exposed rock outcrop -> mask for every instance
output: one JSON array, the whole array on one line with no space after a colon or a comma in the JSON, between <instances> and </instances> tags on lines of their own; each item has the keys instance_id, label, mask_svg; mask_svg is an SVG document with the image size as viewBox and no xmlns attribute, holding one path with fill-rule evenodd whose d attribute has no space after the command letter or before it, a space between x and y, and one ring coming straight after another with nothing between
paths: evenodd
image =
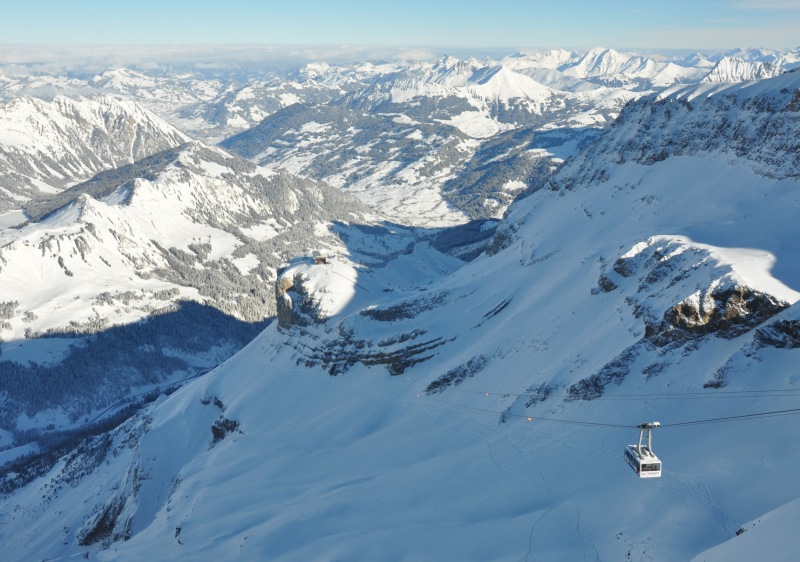
<instances>
[{"instance_id":1,"label":"exposed rock outcrop","mask_svg":"<svg viewBox=\"0 0 800 562\"><path fill-rule=\"evenodd\" d=\"M295 289L295 284L294 275L285 275L285 269L279 269L277 279L275 285L275 293L277 314L279 326L285 328L294 325L303 325L294 312L294 300L289 292Z\"/></svg>"},{"instance_id":2,"label":"exposed rock outcrop","mask_svg":"<svg viewBox=\"0 0 800 562\"><path fill-rule=\"evenodd\" d=\"M800 322L793 320L781 320L762 328L758 327L791 305L775 296L749 286L735 271L735 267L724 259L719 249L695 243L683 237L664 236L651 238L636 245L619 257L608 270L603 259L597 286L592 289L593 294L622 292L635 317L643 321L644 331L639 340L595 372L568 387L568 400L592 400L603 395L606 386L612 383L619 384L634 371L632 367L637 358L656 349L661 354L681 347L686 354L705 337L734 338L755 330L753 337L757 346L800 347ZM724 373L720 372L706 387L720 387L724 385ZM650 364L641 373L647 377L652 376L661 368Z\"/></svg>"},{"instance_id":3,"label":"exposed rock outcrop","mask_svg":"<svg viewBox=\"0 0 800 562\"><path fill-rule=\"evenodd\" d=\"M664 315L663 321L657 325L647 325L646 334L658 347L676 339L684 339L694 336L701 336L712 333L724 338L733 338L748 331L784 309L789 305L772 296L742 285L737 285L730 288L708 290L702 294L698 292L670 308Z\"/></svg>"},{"instance_id":4,"label":"exposed rock outcrop","mask_svg":"<svg viewBox=\"0 0 800 562\"><path fill-rule=\"evenodd\" d=\"M794 319L790 320L779 320L757 330L754 339L757 345L774 347L784 349L792 349L800 347L800 320Z\"/></svg>"},{"instance_id":5,"label":"exposed rock outcrop","mask_svg":"<svg viewBox=\"0 0 800 562\"><path fill-rule=\"evenodd\" d=\"M400 329L394 335L382 339L358 338L353 330L347 327L347 321L335 323L331 320L332 310L336 310L336 301L341 301L343 296L335 293L352 289L352 285L337 285L340 279L356 274L354 270L342 272L333 270L334 264L319 266L306 265L300 262L279 270L275 286L279 328L292 335L287 343L295 348L300 358L297 362L310 366L320 365L331 375L342 374L357 363L367 366L385 366L390 375L399 375L411 366L425 361L433 356L432 351L447 342L443 337L424 338L428 331L418 328ZM402 302L389 307L365 309L359 316L374 322L389 323L411 320L443 303L449 297L446 291L437 294Z\"/></svg>"}]
</instances>

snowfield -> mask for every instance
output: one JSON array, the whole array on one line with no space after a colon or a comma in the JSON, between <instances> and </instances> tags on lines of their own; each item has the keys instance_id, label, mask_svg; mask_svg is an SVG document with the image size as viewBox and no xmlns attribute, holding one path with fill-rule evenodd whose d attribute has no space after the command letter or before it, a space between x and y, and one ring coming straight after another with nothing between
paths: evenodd
<instances>
[{"instance_id":1,"label":"snowfield","mask_svg":"<svg viewBox=\"0 0 800 562\"><path fill-rule=\"evenodd\" d=\"M543 186L510 205L486 251L468 263L443 252L443 240L401 237L403 226L339 224L343 258L319 265L302 255L285 262L275 277L278 318L237 354L169 396L163 395L113 431L90 438L26 483L24 469L1 476L0 545L9 560L89 558L99 560L439 560L443 561L658 560L734 561L795 559L800 549L800 480L796 478L800 342L800 176L797 172L799 71L758 82L678 88L631 102L612 126L560 166ZM598 49L581 58L565 51L516 58L515 68L536 64L578 80L617 75L678 76L675 68ZM663 477L639 480L623 459L623 449L638 438L639 423L660 421L653 448L663 463ZM446 71L430 87L463 83L478 61L444 61ZM68 214L107 205L84 198L49 219L69 229ZM422 197L392 200L421 214ZM292 208L307 203L298 189L282 203ZM179 188L161 178L142 193ZM382 227L398 236L367 238ZM320 64L308 70L324 74L331 68ZM240 255L237 268L253 265ZM230 253L222 238L212 243ZM241 194L226 195L234 207ZM251 232L271 233L265 224Z\"/></svg>"}]
</instances>

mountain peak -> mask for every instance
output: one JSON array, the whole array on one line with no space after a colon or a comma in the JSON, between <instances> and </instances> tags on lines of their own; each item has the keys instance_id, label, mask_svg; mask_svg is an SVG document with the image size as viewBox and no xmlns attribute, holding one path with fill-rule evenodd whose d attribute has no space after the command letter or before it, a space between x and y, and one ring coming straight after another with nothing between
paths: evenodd
<instances>
[{"instance_id":1,"label":"mountain peak","mask_svg":"<svg viewBox=\"0 0 800 562\"><path fill-rule=\"evenodd\" d=\"M744 81L759 80L776 76L781 72L780 66L768 61L747 61L735 56L726 56L721 59L711 70L706 77L703 78L703 82L739 82Z\"/></svg>"},{"instance_id":2,"label":"mountain peak","mask_svg":"<svg viewBox=\"0 0 800 562\"><path fill-rule=\"evenodd\" d=\"M516 72L504 64L480 69L473 77L474 82L470 86L470 90L478 94L485 99L494 99L504 101L515 99L526 99L541 103L553 96L553 90L539 83L529 76Z\"/></svg>"}]
</instances>

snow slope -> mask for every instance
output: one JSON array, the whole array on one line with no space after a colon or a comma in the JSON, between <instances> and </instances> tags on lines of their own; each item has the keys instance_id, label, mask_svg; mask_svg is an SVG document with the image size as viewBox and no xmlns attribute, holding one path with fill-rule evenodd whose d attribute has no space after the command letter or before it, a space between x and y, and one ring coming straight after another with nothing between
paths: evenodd
<instances>
[{"instance_id":1,"label":"snow slope","mask_svg":"<svg viewBox=\"0 0 800 562\"><path fill-rule=\"evenodd\" d=\"M693 560L699 562L711 562L731 560L755 560L765 558L773 562L790 562L797 558L797 548L795 542L785 540L794 534L800 523L800 500L794 500L768 513L761 517L742 526L737 532L736 536L728 541L697 556Z\"/></svg>"},{"instance_id":2,"label":"snow slope","mask_svg":"<svg viewBox=\"0 0 800 562\"><path fill-rule=\"evenodd\" d=\"M56 464L49 473L6 497L0 515L3 549L11 560L85 555L100 560L160 559L346 560L668 560L709 559L746 560L767 543L777 558L797 551L800 543L792 527L779 522L782 515L796 516L800 485L793 472L800 458L793 430L800 384L796 369L800 346L798 180L789 163L732 157L726 138L686 150L679 139L695 130L699 113L712 122L721 107L705 86L673 96L653 97L627 107L617 125L555 175L550 185L513 205L487 253L469 264L439 263L425 243L385 267L291 264L282 272L298 322L270 326L246 348L212 372L147 409L110 435L97 437ZM754 116L775 119L774 147L797 139L792 76L739 87L726 101L730 126L748 126ZM636 424L659 419L654 448L665 464L661 479L637 480L622 458L623 447L637 437ZM626 141L633 136L675 148L654 159ZM654 137L661 111L671 114L669 129ZM762 154L763 136L750 148Z\"/></svg>"}]
</instances>

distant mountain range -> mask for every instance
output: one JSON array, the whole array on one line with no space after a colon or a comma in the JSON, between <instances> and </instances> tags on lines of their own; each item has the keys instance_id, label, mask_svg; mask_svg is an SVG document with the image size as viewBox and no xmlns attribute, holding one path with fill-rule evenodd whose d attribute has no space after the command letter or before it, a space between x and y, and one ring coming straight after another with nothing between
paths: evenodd
<instances>
[{"instance_id":1,"label":"distant mountain range","mask_svg":"<svg viewBox=\"0 0 800 562\"><path fill-rule=\"evenodd\" d=\"M800 65L799 51L743 50L678 58L597 49L582 52L559 50L517 53L498 60L444 56L437 61L340 64L311 63L298 68L250 75L241 68L219 69L112 68L99 73L54 75L17 66L13 75L0 75L0 97L10 100L0 113L6 135L0 141L4 170L0 178L0 211L16 208L31 196L60 190L99 171L131 162L188 140L186 136L223 145L258 163L327 182L357 194L364 201L403 222L453 224L472 218L499 217L513 197L546 181L549 171L615 118L624 104L637 97L672 86L707 81L738 81L772 76ZM495 136L528 128L527 141L519 145L512 162L505 158L502 175L485 169L487 147L479 148ZM71 113L83 112L84 131L55 126ZM37 134L51 146L19 146L19 138ZM406 206L398 190L412 193L430 212L418 205ZM173 128L142 115L143 106L172 124ZM559 134L533 141L534 135L551 129ZM482 187L474 185L476 167L481 167ZM109 95L130 100L112 104ZM126 119L140 129L124 130ZM465 166L474 172L459 176ZM358 121L363 129L346 123ZM567 139L554 145L554 138ZM68 145L71 150L53 148Z\"/></svg>"}]
</instances>

